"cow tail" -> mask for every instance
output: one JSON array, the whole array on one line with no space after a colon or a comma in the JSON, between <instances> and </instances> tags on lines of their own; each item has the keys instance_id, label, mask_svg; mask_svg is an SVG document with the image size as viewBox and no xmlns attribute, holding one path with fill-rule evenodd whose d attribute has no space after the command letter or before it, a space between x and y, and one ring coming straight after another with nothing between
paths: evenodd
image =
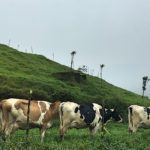
<instances>
[{"instance_id":1,"label":"cow tail","mask_svg":"<svg viewBox=\"0 0 150 150\"><path fill-rule=\"evenodd\" d=\"M133 113L133 109L134 108L130 107L129 106L128 111L129 117L128 115L129 119L128 117L129 121L129 125L130 123L133 128L133 122L132 117Z\"/></svg>"},{"instance_id":2,"label":"cow tail","mask_svg":"<svg viewBox=\"0 0 150 150\"><path fill-rule=\"evenodd\" d=\"M62 127L63 125L63 104L60 104L59 111L60 123Z\"/></svg>"}]
</instances>

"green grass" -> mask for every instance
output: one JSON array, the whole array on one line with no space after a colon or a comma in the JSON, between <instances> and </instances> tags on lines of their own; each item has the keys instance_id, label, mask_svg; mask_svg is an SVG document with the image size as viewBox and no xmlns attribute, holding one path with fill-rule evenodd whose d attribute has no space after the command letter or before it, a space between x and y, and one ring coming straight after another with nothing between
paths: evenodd
<instances>
[{"instance_id":1,"label":"green grass","mask_svg":"<svg viewBox=\"0 0 150 150\"><path fill-rule=\"evenodd\" d=\"M26 149L35 150L53 149L58 150L95 150L99 149L104 150L149 150L150 144L149 142L150 138L149 133L150 135L150 130L148 129L139 129L137 133L132 135L128 133L127 128L127 124L109 123L107 127L107 128L111 134L112 135L106 134L103 137L99 131L94 137L90 137L88 129L71 129L66 133L64 141L60 141L58 131L58 126L56 126L50 129L46 132L46 135L44 143L40 143L39 130L35 129L30 130L29 135L29 143L26 142L26 138L25 131L20 130L15 133L10 140L6 142L0 141L1 149L9 149L22 150Z\"/></svg>"}]
</instances>

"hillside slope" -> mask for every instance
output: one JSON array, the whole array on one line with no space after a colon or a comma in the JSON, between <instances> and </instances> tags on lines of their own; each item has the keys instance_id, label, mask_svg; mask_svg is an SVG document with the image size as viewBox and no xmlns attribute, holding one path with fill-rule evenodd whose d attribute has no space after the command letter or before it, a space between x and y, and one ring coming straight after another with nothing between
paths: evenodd
<instances>
[{"instance_id":1,"label":"hillside slope","mask_svg":"<svg viewBox=\"0 0 150 150\"><path fill-rule=\"evenodd\" d=\"M72 71L67 67L50 60L43 56L39 55L31 54L20 52L12 48L2 44L0 44L0 99L8 98L12 97L23 98L30 98L29 91L31 88L33 91L32 99L41 99L51 101L58 99L63 101L70 100L78 102L96 102L101 104L103 99L105 101L105 105L108 107L118 106L124 113L127 109L125 108L131 104L149 105L149 101L147 99L143 99L138 95L110 84L103 80L101 89L101 81L99 78L86 75L82 78L81 74L76 71Z\"/></svg>"}]
</instances>

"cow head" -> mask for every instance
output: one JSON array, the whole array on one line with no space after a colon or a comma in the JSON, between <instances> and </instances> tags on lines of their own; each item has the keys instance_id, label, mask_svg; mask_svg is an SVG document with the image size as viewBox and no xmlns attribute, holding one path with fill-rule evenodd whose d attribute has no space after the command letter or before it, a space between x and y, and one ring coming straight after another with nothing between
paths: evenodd
<instances>
[{"instance_id":1,"label":"cow head","mask_svg":"<svg viewBox=\"0 0 150 150\"><path fill-rule=\"evenodd\" d=\"M118 113L116 109L105 109L104 116L104 123L105 123L110 120L112 119L113 120L118 122L122 122L122 118L119 113Z\"/></svg>"}]
</instances>

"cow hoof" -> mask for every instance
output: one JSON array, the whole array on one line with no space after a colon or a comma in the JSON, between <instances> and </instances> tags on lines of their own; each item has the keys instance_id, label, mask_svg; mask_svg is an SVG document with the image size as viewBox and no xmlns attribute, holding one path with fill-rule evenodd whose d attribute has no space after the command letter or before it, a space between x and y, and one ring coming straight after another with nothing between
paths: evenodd
<instances>
[{"instance_id":1,"label":"cow hoof","mask_svg":"<svg viewBox=\"0 0 150 150\"><path fill-rule=\"evenodd\" d=\"M60 135L60 141L63 141L64 140L64 136L62 135Z\"/></svg>"}]
</instances>

